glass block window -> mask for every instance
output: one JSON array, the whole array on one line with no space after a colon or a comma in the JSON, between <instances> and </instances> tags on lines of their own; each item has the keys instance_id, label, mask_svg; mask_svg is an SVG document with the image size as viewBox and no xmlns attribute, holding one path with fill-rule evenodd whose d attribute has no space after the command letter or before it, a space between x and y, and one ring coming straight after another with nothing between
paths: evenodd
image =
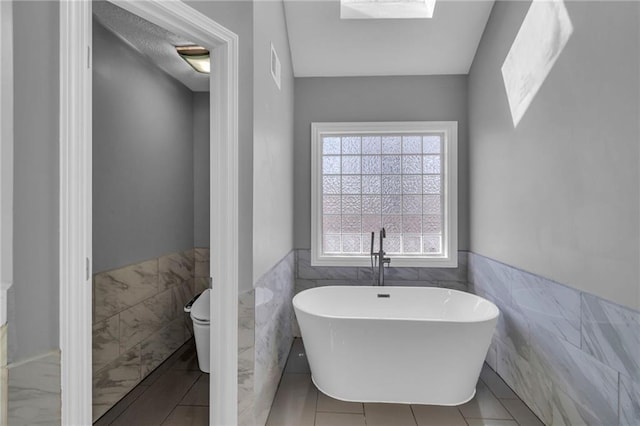
<instances>
[{"instance_id":1,"label":"glass block window","mask_svg":"<svg viewBox=\"0 0 640 426\"><path fill-rule=\"evenodd\" d=\"M392 123L313 123L312 128L313 157L312 162L312 263L319 265L369 265L371 246L371 232L376 232L373 250L378 251L379 231L384 226L387 237L384 241L384 248L395 266L412 265L457 266L457 244L452 239L457 235L456 194L456 138L457 122L398 122Z\"/></svg>"}]
</instances>

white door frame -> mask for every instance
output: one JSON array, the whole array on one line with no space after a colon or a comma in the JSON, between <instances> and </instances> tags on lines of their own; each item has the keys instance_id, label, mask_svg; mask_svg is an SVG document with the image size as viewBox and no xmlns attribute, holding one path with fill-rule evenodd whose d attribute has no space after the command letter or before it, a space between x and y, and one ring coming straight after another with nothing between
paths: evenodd
<instances>
[{"instance_id":1,"label":"white door frame","mask_svg":"<svg viewBox=\"0 0 640 426\"><path fill-rule=\"evenodd\" d=\"M60 4L60 330L62 409L62 425L90 425L92 420L91 304L92 290L91 286L92 208L91 180L92 176L91 85L92 14L90 0L62 0ZM137 2L112 0L114 4L166 29L209 48L211 52L212 68L210 80L211 131L210 138L211 153L210 234L211 267L210 274L213 280L211 347L210 414L210 425L237 425L237 357L238 243L238 36L179 0L150 0Z\"/></svg>"}]
</instances>

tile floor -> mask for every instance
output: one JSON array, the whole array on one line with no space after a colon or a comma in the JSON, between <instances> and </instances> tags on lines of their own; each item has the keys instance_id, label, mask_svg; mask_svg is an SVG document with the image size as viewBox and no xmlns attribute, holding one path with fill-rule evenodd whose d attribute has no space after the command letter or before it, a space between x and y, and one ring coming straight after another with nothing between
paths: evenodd
<instances>
[{"instance_id":1,"label":"tile floor","mask_svg":"<svg viewBox=\"0 0 640 426\"><path fill-rule=\"evenodd\" d=\"M540 421L495 372L485 365L478 383L476 397L468 403L457 407L446 407L419 405L355 403L336 400L319 392L313 384L301 339L295 339L287 364L272 405L266 426L543 426ZM192 339L184 345L95 423L96 426L116 425L157 426L208 426L209 375L199 372L194 343Z\"/></svg>"},{"instance_id":2,"label":"tile floor","mask_svg":"<svg viewBox=\"0 0 640 426\"><path fill-rule=\"evenodd\" d=\"M471 401L458 407L448 407L419 405L355 403L336 400L319 392L312 383L309 369L301 339L296 339L294 343L267 422L267 426L424 426L543 426L540 421L495 372L485 365L478 383L476 397Z\"/></svg>"},{"instance_id":3,"label":"tile floor","mask_svg":"<svg viewBox=\"0 0 640 426\"><path fill-rule=\"evenodd\" d=\"M187 342L112 408L93 424L99 426L113 425L124 426L134 425L139 426L208 426L209 402L209 375L201 372L198 367L195 346L193 339Z\"/></svg>"}]
</instances>

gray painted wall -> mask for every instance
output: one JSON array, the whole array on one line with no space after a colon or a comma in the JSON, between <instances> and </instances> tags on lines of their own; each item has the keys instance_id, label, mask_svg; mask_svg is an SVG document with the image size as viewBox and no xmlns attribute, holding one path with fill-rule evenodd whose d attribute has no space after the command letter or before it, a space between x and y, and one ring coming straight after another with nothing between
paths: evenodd
<instances>
[{"instance_id":1,"label":"gray painted wall","mask_svg":"<svg viewBox=\"0 0 640 426\"><path fill-rule=\"evenodd\" d=\"M575 31L516 129L512 124L500 68L528 9L529 2L496 2L470 72L469 81L469 117L471 180L471 251L633 308L640 307L638 260L639 256L639 73L639 23L640 7L637 2L571 2L565 3Z\"/></svg>"},{"instance_id":2,"label":"gray painted wall","mask_svg":"<svg viewBox=\"0 0 640 426\"><path fill-rule=\"evenodd\" d=\"M468 147L467 124L467 76L415 76L395 77L355 77L295 78L295 125L294 170L295 206L294 231L296 248L310 248L311 169L310 138L312 122L353 121L426 121L447 120L458 121L458 169L459 177L458 212L458 242L460 251L469 248L468 199Z\"/></svg>"},{"instance_id":3,"label":"gray painted wall","mask_svg":"<svg viewBox=\"0 0 640 426\"><path fill-rule=\"evenodd\" d=\"M254 67L253 174L253 285L293 249L293 171L294 165L293 154L294 80L282 0L254 3ZM281 87L279 90L270 72L271 44L272 42L281 63Z\"/></svg>"},{"instance_id":4,"label":"gray painted wall","mask_svg":"<svg viewBox=\"0 0 640 426\"><path fill-rule=\"evenodd\" d=\"M166 74L125 43L94 20L93 32L93 273L111 269L193 247L194 217L193 94L187 88Z\"/></svg>"},{"instance_id":5,"label":"gray painted wall","mask_svg":"<svg viewBox=\"0 0 640 426\"><path fill-rule=\"evenodd\" d=\"M195 92L193 95L193 121L194 143L193 150L194 196L194 247L209 247L210 239L210 119L209 92Z\"/></svg>"},{"instance_id":6,"label":"gray painted wall","mask_svg":"<svg viewBox=\"0 0 640 426\"><path fill-rule=\"evenodd\" d=\"M14 2L14 186L14 283L9 293L9 352L10 362L19 361L58 348L59 338L59 234L59 143L59 87L59 7L57 2ZM25 52L36 52L39 54L25 54Z\"/></svg>"},{"instance_id":7,"label":"gray painted wall","mask_svg":"<svg viewBox=\"0 0 640 426\"><path fill-rule=\"evenodd\" d=\"M239 269L239 293L245 292L252 289L253 251L252 247L253 243L253 11L254 3L250 1L206 1L190 0L185 3L237 34L239 38L239 103L238 108L239 120L238 150L239 162L239 239L238 250L242 263Z\"/></svg>"}]
</instances>

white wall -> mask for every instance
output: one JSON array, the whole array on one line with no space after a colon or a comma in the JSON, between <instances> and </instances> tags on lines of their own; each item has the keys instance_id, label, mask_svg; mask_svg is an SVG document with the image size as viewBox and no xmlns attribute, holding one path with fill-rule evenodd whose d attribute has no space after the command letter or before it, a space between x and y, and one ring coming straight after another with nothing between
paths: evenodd
<instances>
[{"instance_id":1,"label":"white wall","mask_svg":"<svg viewBox=\"0 0 640 426\"><path fill-rule=\"evenodd\" d=\"M469 81L469 118L471 181L471 251L633 308L640 308L639 273L639 127L639 23L640 7L637 2L584 2L570 1L565 3L574 28L573 34L519 125L514 129L511 119L500 68L528 9L529 2L496 2L470 72Z\"/></svg>"},{"instance_id":2,"label":"white wall","mask_svg":"<svg viewBox=\"0 0 640 426\"><path fill-rule=\"evenodd\" d=\"M58 348L59 342L59 186L59 7L58 2L39 1L13 3L14 19L14 193L14 283L9 292L9 361L19 361Z\"/></svg>"},{"instance_id":3,"label":"white wall","mask_svg":"<svg viewBox=\"0 0 640 426\"><path fill-rule=\"evenodd\" d=\"M253 185L253 284L293 249L293 97L294 81L286 26L282 1L259 1L254 3L254 31L253 38L254 62L253 66L254 74ZM271 43L273 43L281 63L281 88L279 89L273 80L270 71Z\"/></svg>"},{"instance_id":4,"label":"white wall","mask_svg":"<svg viewBox=\"0 0 640 426\"><path fill-rule=\"evenodd\" d=\"M239 38L239 133L238 137L239 175L239 244L238 249L241 262L239 270L239 293L251 290L253 286L252 272L253 266L253 236L252 232L253 224L253 64L253 11L254 3L250 1L208 1L190 0L185 3L237 34Z\"/></svg>"},{"instance_id":5,"label":"white wall","mask_svg":"<svg viewBox=\"0 0 640 426\"><path fill-rule=\"evenodd\" d=\"M210 244L210 133L210 97L208 92L195 92L193 98L193 124L194 138L193 161L194 187L194 247L208 248Z\"/></svg>"},{"instance_id":6,"label":"white wall","mask_svg":"<svg viewBox=\"0 0 640 426\"><path fill-rule=\"evenodd\" d=\"M385 121L458 121L458 213L458 246L460 250L468 250L468 154L467 121L467 76L416 76L295 78L295 146L294 150L295 226L295 248L310 248L311 170L311 122Z\"/></svg>"},{"instance_id":7,"label":"white wall","mask_svg":"<svg viewBox=\"0 0 640 426\"><path fill-rule=\"evenodd\" d=\"M0 326L5 324L7 315L6 308L6 291L13 281L13 142L13 24L13 11L11 2L0 2Z\"/></svg>"},{"instance_id":8,"label":"white wall","mask_svg":"<svg viewBox=\"0 0 640 426\"><path fill-rule=\"evenodd\" d=\"M93 24L93 273L117 268L167 254L191 249L194 245L194 134L193 93L185 86L170 76L94 19Z\"/></svg>"}]
</instances>

